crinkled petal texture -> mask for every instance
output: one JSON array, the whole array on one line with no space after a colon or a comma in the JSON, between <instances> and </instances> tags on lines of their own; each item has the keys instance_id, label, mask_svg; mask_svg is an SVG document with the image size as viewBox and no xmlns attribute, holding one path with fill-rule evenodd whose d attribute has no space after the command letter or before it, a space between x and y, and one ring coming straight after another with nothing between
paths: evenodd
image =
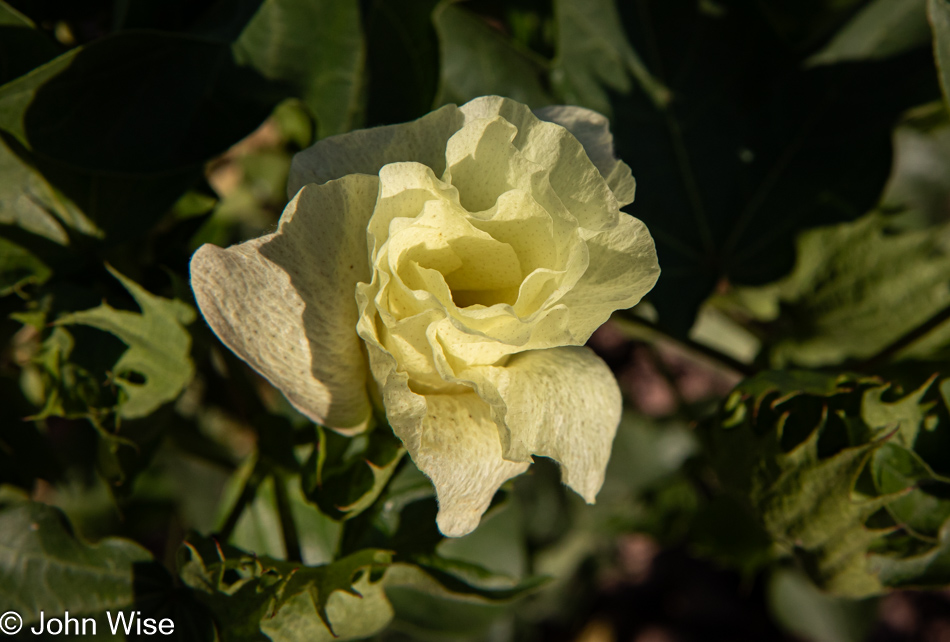
<instances>
[{"instance_id":1,"label":"crinkled petal texture","mask_svg":"<svg viewBox=\"0 0 950 642\"><path fill-rule=\"evenodd\" d=\"M607 366L582 344L616 310L634 306L660 275L653 242L643 223L618 209L633 200L635 185L628 167L614 157L607 121L597 113L573 107L550 107L535 115L524 105L499 97L483 97L460 107L446 106L412 123L365 130L326 139L295 157L288 189L294 197L276 234L224 250L205 246L196 254L191 272L198 302L211 326L227 345L281 389L298 409L317 421L338 429L360 430L370 416L365 381L417 465L434 482L440 505L438 524L444 534L458 537L474 529L499 486L528 467L534 454L559 460L564 481L591 503L600 488L621 409L621 394Z\"/></svg>"},{"instance_id":2,"label":"crinkled petal texture","mask_svg":"<svg viewBox=\"0 0 950 642\"><path fill-rule=\"evenodd\" d=\"M439 527L447 535L463 535L474 528L500 484L523 471L535 454L559 460L564 481L590 502L600 488L621 409L620 389L606 365L582 344L615 310L633 306L654 284L659 272L653 242L643 223L619 211L620 203L632 200L634 185L629 169L614 158L605 119L587 110L561 108L543 113L563 125L542 120L521 104L501 98L482 98L460 107L461 124L444 142L444 158L435 163L410 154L377 167L380 194L367 232L373 279L357 286L360 317L357 330L366 343L374 380L378 383L389 421L419 467L433 480L440 500Z\"/></svg>"},{"instance_id":3,"label":"crinkled petal texture","mask_svg":"<svg viewBox=\"0 0 950 642\"><path fill-rule=\"evenodd\" d=\"M320 186L312 185L298 192L285 209L276 233L224 249L206 243L197 251L191 261L191 283L202 315L224 344L277 387L298 410L315 421L345 432L358 432L366 428L372 412L366 389L367 370L361 341L353 330L358 316L353 294L357 283L371 277L366 255L366 228L376 202L378 180L371 176L353 175Z\"/></svg>"}]
</instances>

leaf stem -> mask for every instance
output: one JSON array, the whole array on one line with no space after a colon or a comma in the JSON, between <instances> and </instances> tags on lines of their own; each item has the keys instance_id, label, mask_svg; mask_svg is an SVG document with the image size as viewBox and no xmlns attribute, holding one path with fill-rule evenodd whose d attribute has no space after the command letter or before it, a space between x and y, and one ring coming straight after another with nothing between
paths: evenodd
<instances>
[{"instance_id":1,"label":"leaf stem","mask_svg":"<svg viewBox=\"0 0 950 642\"><path fill-rule=\"evenodd\" d=\"M633 314L628 311L624 311L614 315L613 319L621 325L635 324L647 329L651 333L662 335L664 339L668 340L691 352L711 360L728 369L744 377L750 377L758 373L758 369L754 365L743 363L735 358L707 345L700 343L686 337L677 337L667 332L657 325Z\"/></svg>"},{"instance_id":2,"label":"leaf stem","mask_svg":"<svg viewBox=\"0 0 950 642\"><path fill-rule=\"evenodd\" d=\"M273 475L277 508L281 526L287 562L302 562L302 556L299 539L288 495L286 489L286 478L279 472L275 471Z\"/></svg>"},{"instance_id":3,"label":"leaf stem","mask_svg":"<svg viewBox=\"0 0 950 642\"><path fill-rule=\"evenodd\" d=\"M240 494L229 512L225 522L215 535L217 539L224 542L228 541L233 533L240 518L247 507L253 500L262 481L263 477L259 462L258 462L245 482Z\"/></svg>"},{"instance_id":4,"label":"leaf stem","mask_svg":"<svg viewBox=\"0 0 950 642\"><path fill-rule=\"evenodd\" d=\"M899 352L917 341L950 319L950 305L941 310L882 349L877 353L853 366L857 371L866 371L874 368L888 361Z\"/></svg>"}]
</instances>

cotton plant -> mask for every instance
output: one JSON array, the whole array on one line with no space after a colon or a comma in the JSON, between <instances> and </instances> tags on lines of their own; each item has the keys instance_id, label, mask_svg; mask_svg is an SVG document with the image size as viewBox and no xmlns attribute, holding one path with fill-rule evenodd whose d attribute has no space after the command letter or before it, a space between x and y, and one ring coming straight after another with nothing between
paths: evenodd
<instances>
[{"instance_id":1,"label":"cotton plant","mask_svg":"<svg viewBox=\"0 0 950 642\"><path fill-rule=\"evenodd\" d=\"M433 481L439 504L438 527L447 536L462 536L475 529L498 487L525 471L536 455L559 461L563 481L592 504L602 484L622 406L620 388L606 364L583 344L617 310L632 307L654 286L660 272L653 240L643 222L619 210L633 201L636 184L627 165L615 157L607 119L591 110L560 105L536 111L508 98L487 95L460 106L447 105L409 123L356 131L324 139L294 157L288 185L289 202L274 233L227 248L204 244L191 260L191 281L201 313L223 343L273 384L308 419L351 436L385 421L401 440L417 467Z\"/></svg>"}]
</instances>

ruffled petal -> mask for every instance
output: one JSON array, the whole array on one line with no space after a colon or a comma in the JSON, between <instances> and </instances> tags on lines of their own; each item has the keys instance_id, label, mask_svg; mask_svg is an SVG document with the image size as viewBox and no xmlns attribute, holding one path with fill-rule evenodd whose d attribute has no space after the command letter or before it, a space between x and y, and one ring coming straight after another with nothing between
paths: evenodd
<instances>
[{"instance_id":1,"label":"ruffled petal","mask_svg":"<svg viewBox=\"0 0 950 642\"><path fill-rule=\"evenodd\" d=\"M365 428L372 412L366 391L367 363L361 342L355 331L358 315L355 293L357 281L369 281L371 273L367 253L366 228L378 195L377 177L354 175L319 186L311 185L298 192L282 214L278 232L225 249L206 244L196 252L191 262L191 282L202 314L222 342L278 388L297 409L316 422L341 430L356 432Z\"/></svg>"},{"instance_id":2,"label":"ruffled petal","mask_svg":"<svg viewBox=\"0 0 950 642\"><path fill-rule=\"evenodd\" d=\"M499 116L515 127L516 132L511 142L525 159L549 170L548 180L556 195L582 228L594 230L608 229L614 225L619 209L617 200L580 142L563 127L557 124L541 120L526 106L510 99L496 96L487 96L472 100L458 109L465 117L465 126L479 119L493 119Z\"/></svg>"},{"instance_id":3,"label":"ruffled petal","mask_svg":"<svg viewBox=\"0 0 950 642\"><path fill-rule=\"evenodd\" d=\"M475 529L497 490L505 481L522 473L527 469L529 463L508 461L503 458L498 427L491 415L491 409L471 388L460 386L449 394L420 394L412 389L408 374L397 364L396 360L381 344L372 303L379 285L375 282L359 284L357 297L361 312L358 328L361 337L366 341L371 367L388 420L395 434L401 439L417 467L430 478L435 488L439 504L438 527L445 536L456 537L464 535Z\"/></svg>"},{"instance_id":4,"label":"ruffled petal","mask_svg":"<svg viewBox=\"0 0 950 642\"><path fill-rule=\"evenodd\" d=\"M473 368L464 374L475 384L479 395L491 405L493 418L502 429L503 455L507 460L530 462L532 454L549 457L560 463L563 481L582 496L588 503L592 503L603 482L614 436L621 416L622 400L618 385L607 365L589 349L584 347L560 347L520 353L512 356L504 367Z\"/></svg>"},{"instance_id":5,"label":"ruffled petal","mask_svg":"<svg viewBox=\"0 0 950 642\"><path fill-rule=\"evenodd\" d=\"M630 204L634 200L636 184L628 165L615 157L613 137L610 131L608 119L599 113L580 107L555 105L536 110L535 114L539 119L561 125L573 134L583 146L592 162L606 181L621 207Z\"/></svg>"},{"instance_id":6,"label":"ruffled petal","mask_svg":"<svg viewBox=\"0 0 950 642\"><path fill-rule=\"evenodd\" d=\"M355 131L326 138L294 156L288 180L288 196L292 196L303 186L309 183L320 184L352 174L376 175L383 166L391 163L412 161L428 165L438 177L444 172L446 141L462 126L463 116L455 105L447 105L414 121L405 123Z\"/></svg>"},{"instance_id":7,"label":"ruffled petal","mask_svg":"<svg viewBox=\"0 0 950 642\"><path fill-rule=\"evenodd\" d=\"M645 224L637 218L622 213L616 228L595 234L587 240L589 251L589 265L577 284L559 301L570 310L570 325L571 333L579 343L585 343L592 333L606 321L615 310L627 309L637 304L653 287L659 277L660 271L654 242Z\"/></svg>"},{"instance_id":8,"label":"ruffled petal","mask_svg":"<svg viewBox=\"0 0 950 642\"><path fill-rule=\"evenodd\" d=\"M496 492L505 481L522 473L528 468L529 463L513 462L503 459L497 426L492 418L489 406L473 392L465 394L426 396L427 414L417 429L420 434L420 449L412 455L414 463L433 481L439 503L437 521L440 531L447 536L456 537L464 535L475 529Z\"/></svg>"}]
</instances>

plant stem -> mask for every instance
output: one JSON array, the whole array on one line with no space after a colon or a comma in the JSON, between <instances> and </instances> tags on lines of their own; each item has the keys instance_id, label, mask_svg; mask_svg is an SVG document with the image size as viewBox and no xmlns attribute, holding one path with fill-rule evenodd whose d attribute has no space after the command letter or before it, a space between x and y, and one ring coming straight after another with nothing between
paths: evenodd
<instances>
[{"instance_id":1,"label":"plant stem","mask_svg":"<svg viewBox=\"0 0 950 642\"><path fill-rule=\"evenodd\" d=\"M950 319L950 306L941 310L882 349L876 354L853 366L856 370L863 371L872 369L886 362L899 352L917 341Z\"/></svg>"},{"instance_id":2,"label":"plant stem","mask_svg":"<svg viewBox=\"0 0 950 642\"><path fill-rule=\"evenodd\" d=\"M666 339L689 351L716 362L720 365L745 377L751 377L759 372L753 365L744 363L714 348L685 337L678 337L671 335L655 324L630 313L625 312L615 316L614 320L623 325L628 323L638 325L647 329L652 333L661 335Z\"/></svg>"},{"instance_id":3,"label":"plant stem","mask_svg":"<svg viewBox=\"0 0 950 642\"><path fill-rule=\"evenodd\" d=\"M287 562L302 562L302 557L299 538L294 520L290 503L285 484L286 480L281 473L276 471L273 475L277 507L281 526Z\"/></svg>"}]
</instances>

